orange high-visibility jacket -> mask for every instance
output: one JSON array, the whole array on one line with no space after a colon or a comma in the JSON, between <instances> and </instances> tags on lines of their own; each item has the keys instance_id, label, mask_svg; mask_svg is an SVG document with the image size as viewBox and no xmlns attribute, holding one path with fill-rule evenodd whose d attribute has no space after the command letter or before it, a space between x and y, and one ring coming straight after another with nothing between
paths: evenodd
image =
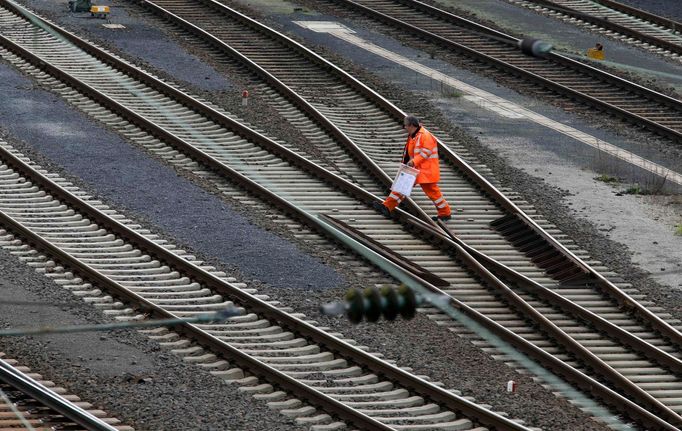
<instances>
[{"instance_id":1,"label":"orange high-visibility jacket","mask_svg":"<svg viewBox=\"0 0 682 431\"><path fill-rule=\"evenodd\" d=\"M408 134L407 142L405 146L403 158L403 163L407 163L411 158L414 162L414 168L421 170L416 180L416 184L429 183L437 183L440 179L437 140L432 134L423 127L420 127L413 136Z\"/></svg>"}]
</instances>

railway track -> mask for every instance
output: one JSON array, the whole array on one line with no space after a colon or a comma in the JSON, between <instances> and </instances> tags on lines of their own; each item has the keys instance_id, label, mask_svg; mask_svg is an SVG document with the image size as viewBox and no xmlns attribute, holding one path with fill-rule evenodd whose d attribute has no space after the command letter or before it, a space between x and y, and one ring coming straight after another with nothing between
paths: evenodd
<instances>
[{"instance_id":1,"label":"railway track","mask_svg":"<svg viewBox=\"0 0 682 431\"><path fill-rule=\"evenodd\" d=\"M405 232L400 226L380 218L363 204L376 196L315 166L298 155L255 133L239 127L214 109L199 103L101 52L97 55L116 67L117 72L72 47L67 51L73 56L67 62L61 55L60 40L46 35L39 35L11 14L3 14L1 31L13 39L2 38L2 44L16 54L4 53L3 57L19 64L23 62L22 68L33 75L45 75L16 57L21 56L120 115L158 136L196 161L179 158L178 162L195 169L200 163L222 177L241 184L251 192L274 200L280 207L304 220L306 215L326 212L397 250L454 286L446 291L481 309L496 308L490 314L557 356L569 360L563 349L581 349L577 345L557 347L550 344L525 322L506 304L495 297L500 295L473 278L476 274L474 261L453 261L448 252L453 246L446 237L425 223L403 212L402 217L413 228L419 229L424 236L437 236L440 245ZM675 399L666 396L675 386L666 393L658 381L675 381L666 370L642 356L663 358L664 351L676 352L676 347L619 310L617 306L596 295L582 278L577 286L564 285L564 292L601 315L617 322L656 347L652 349L640 343L634 354L625 341L608 339L579 323L528 295L522 301L551 311L553 317L568 329L574 327L572 338L579 338L592 349L612 356L609 364L640 385L633 392L637 398L659 395L651 404L673 422L677 419ZM151 149L175 156L177 152L125 125L117 118L85 101L74 91L61 84L63 94L87 110L123 130ZM626 403L626 411L644 423L653 419L642 408ZM244 162L239 173L225 164L224 160L240 160ZM658 326L657 330L665 332L667 323L653 320L643 324ZM564 276L576 275L572 268L560 264ZM74 72L68 73L54 65L63 63ZM675 367L676 360L669 358L665 367ZM21 47L22 43L30 45L34 52L30 53ZM204 300L201 304L221 304L222 297L214 302ZM83 70L97 70L102 73L77 73ZM315 198L305 191L312 189L318 192ZM627 304L635 309L641 305L632 301ZM636 363L641 369L622 368ZM139 266L159 268L152 258L152 264ZM89 44L83 42L84 49L95 51ZM583 360L588 359L589 353L581 350ZM498 211L490 220L498 219L502 213ZM110 80L110 74L116 75L120 81ZM104 89L105 93L93 91L93 87ZM176 100L195 109L190 111ZM268 187L279 194L268 193ZM154 87L145 87L141 80ZM579 369L582 364L572 361ZM164 302L153 295L155 301ZM61 85L53 82L53 88ZM649 405L651 399L642 403Z\"/></svg>"},{"instance_id":2,"label":"railway track","mask_svg":"<svg viewBox=\"0 0 682 431\"><path fill-rule=\"evenodd\" d=\"M535 10L549 16L602 33L610 37L624 41L664 56L678 60L682 54L682 24L670 19L662 17L610 0L603 1L581 0L507 0L511 3Z\"/></svg>"},{"instance_id":3,"label":"railway track","mask_svg":"<svg viewBox=\"0 0 682 431\"><path fill-rule=\"evenodd\" d=\"M66 389L57 386L52 382L44 379L39 374L33 373L27 367L19 365L16 360L4 357L4 353L0 353L0 388L3 396L0 400L0 429L7 430L32 429L36 431L62 430L83 431L135 431L132 427L121 424L120 420L108 417L106 413L98 409L74 395L68 393Z\"/></svg>"},{"instance_id":4,"label":"railway track","mask_svg":"<svg viewBox=\"0 0 682 431\"><path fill-rule=\"evenodd\" d=\"M526 86L531 91L542 88L560 96L563 103L582 108L589 107L616 117L669 138L676 142L682 137L681 102L674 98L667 96L552 51L543 58L531 57L522 53L518 48L518 39L418 1L396 0L326 0L331 4L345 11L352 10L388 26L395 31L407 32L456 53L470 62L473 69L489 72L490 66L502 72L504 77L514 76L521 79L520 87Z\"/></svg>"},{"instance_id":5,"label":"railway track","mask_svg":"<svg viewBox=\"0 0 682 431\"><path fill-rule=\"evenodd\" d=\"M245 291L194 263L190 257L170 252L145 236L104 214L22 163L7 150L4 161L13 165L4 170L2 183L7 187L0 199L3 225L59 263L45 264L51 271L63 264L98 287L105 287L143 312L156 317L185 316L223 308L235 301L245 308L244 315L223 324L184 326L179 332L195 341L197 346L171 332L152 334L176 352L224 377L250 386L252 392L266 392L260 396L287 415L297 416L300 423L315 425L320 429L333 429L347 423L361 429L473 429L482 424L494 429L527 429L522 426L452 393L389 364L328 334ZM215 136L230 139L231 156L255 161L244 169L276 163L258 179L267 181L267 176L275 176L292 184L292 193L303 184L316 185L313 179L272 158L247 140L222 128ZM124 304L105 298L92 298L109 314L125 318L134 318ZM150 93L130 96L129 89L140 90L133 82L117 82L131 102L154 99L158 103L161 99ZM196 140L209 139L212 130L192 123ZM49 38L39 40L47 52L57 53L59 42ZM35 251L15 246L16 252L29 259L35 259ZM177 104L177 110L167 103L175 118L186 117ZM249 373L265 380L265 384L229 365L236 364ZM3 27L3 34L13 33L7 27L18 30L20 21ZM292 393L320 410L302 404ZM181 130L168 123L167 128L179 134ZM268 140L254 134L252 138L264 143ZM275 391L271 385L289 392ZM81 62L74 68L83 71ZM88 290L78 285L79 292ZM2 18L12 18L2 12ZM330 197L339 197L330 191Z\"/></svg>"},{"instance_id":6,"label":"railway track","mask_svg":"<svg viewBox=\"0 0 682 431\"><path fill-rule=\"evenodd\" d=\"M392 365L327 333L256 295L248 289L233 284L220 273L167 244L77 190L67 191L63 179L36 170L25 158L3 143L0 150L4 164L0 172L0 223L7 229L0 243L25 260L56 277L56 281L98 306L107 314L122 319L142 319L144 315L160 318L185 317L222 309L235 303L245 311L240 316L212 324L182 325L174 332L164 329L145 331L175 353L223 378L243 385L286 415L297 417L301 424L318 425L313 429L335 429L344 425L339 419L362 429L477 429L476 423L495 429L529 429ZM98 295L94 288L103 289L106 293ZM301 398L319 409L303 404Z\"/></svg>"},{"instance_id":7,"label":"railway track","mask_svg":"<svg viewBox=\"0 0 682 431\"><path fill-rule=\"evenodd\" d=\"M273 85L268 91L279 91L294 100L288 91L294 90L295 95L301 94L304 99L311 100L310 104L320 111L329 112L331 108L323 106L321 102L315 100L315 94L322 94L321 90L315 91L310 81L315 81L319 83L320 88L341 88L339 81L334 81L328 77L316 75L314 80L300 78L304 76L307 78L311 77L312 70L308 63L305 70L295 68L292 64L300 64L305 63L305 58L300 59L292 55L292 50L284 50L281 43L278 47L270 41L275 37L271 31L263 31L259 34L249 30L257 25L247 20L240 20L239 14L216 7L214 11L223 11L231 20L221 19L219 15L204 8L165 0L161 2L146 3L155 11L166 18L174 20L180 27L192 32L218 45L222 44L225 51L234 56L233 49L248 56L249 60L257 64L254 69L259 75L264 76L269 73L281 83L285 83L289 90L282 89L280 85ZM346 136L352 136L359 148L372 155L372 159L376 161L387 170L397 155L394 154L387 156L372 151L372 143L363 142L363 136L349 130ZM336 107L336 112L329 116L339 129L344 130L343 118L341 112L348 110L355 112L362 108L362 104L358 102L355 106L349 104ZM497 220L497 225L501 227L505 220L511 224L507 227L512 231L518 229L518 225L514 223L514 217ZM463 239L470 240L468 227L463 228L455 223L455 229ZM573 292L565 291L569 296L581 303L580 296L587 292L584 288ZM494 247L487 248L474 240L477 246L492 252L496 259L504 260L506 256L495 255ZM350 99L354 96L358 99L363 95L351 94L346 87L346 92L337 99ZM357 172L355 165L352 178L366 184L369 179L363 179ZM362 117L368 116L374 119L378 117L377 112L363 113ZM471 229L471 237L484 233ZM444 183L457 182L461 178L450 178ZM582 283L576 282L572 287L570 283L566 283L566 288L576 287ZM210 34L198 26L220 30L211 30ZM452 291L448 293L460 296L462 292ZM384 124L377 121L371 127ZM328 146L324 149L329 152L334 149ZM583 300L583 304L590 306L588 301ZM517 262L505 262L512 266ZM273 78L264 77L272 83ZM375 100L375 105L383 105ZM349 159L347 154L341 159ZM559 264L555 259L553 265ZM422 261L417 262L424 266ZM382 176L378 174L374 178ZM256 45L255 41L261 42ZM456 191L453 195L457 196Z\"/></svg>"}]
</instances>

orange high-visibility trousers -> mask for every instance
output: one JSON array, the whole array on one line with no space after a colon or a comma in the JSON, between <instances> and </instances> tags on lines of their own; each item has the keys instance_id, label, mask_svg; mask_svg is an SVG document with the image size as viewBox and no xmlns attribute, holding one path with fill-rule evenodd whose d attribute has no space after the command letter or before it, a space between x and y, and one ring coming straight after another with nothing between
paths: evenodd
<instances>
[{"instance_id":1,"label":"orange high-visibility trousers","mask_svg":"<svg viewBox=\"0 0 682 431\"><path fill-rule=\"evenodd\" d=\"M443 217L451 215L451 209L448 203L443 196L437 183L424 183L419 184L424 192L432 201L436 207L438 216ZM405 196L392 190L389 195L383 203L391 212L404 200Z\"/></svg>"}]
</instances>

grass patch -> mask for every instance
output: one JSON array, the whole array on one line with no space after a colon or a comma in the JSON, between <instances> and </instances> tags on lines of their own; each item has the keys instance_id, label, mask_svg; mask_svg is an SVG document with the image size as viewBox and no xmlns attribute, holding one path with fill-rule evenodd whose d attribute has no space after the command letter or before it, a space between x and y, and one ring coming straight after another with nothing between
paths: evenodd
<instances>
[{"instance_id":1,"label":"grass patch","mask_svg":"<svg viewBox=\"0 0 682 431\"><path fill-rule=\"evenodd\" d=\"M623 194L636 195L650 195L653 193L652 192L643 188L638 185L633 185L635 186L630 187L622 192Z\"/></svg>"},{"instance_id":2,"label":"grass patch","mask_svg":"<svg viewBox=\"0 0 682 431\"><path fill-rule=\"evenodd\" d=\"M449 98L457 98L461 97L465 94L449 86L446 86L442 88L441 93L444 97Z\"/></svg>"},{"instance_id":3,"label":"grass patch","mask_svg":"<svg viewBox=\"0 0 682 431\"><path fill-rule=\"evenodd\" d=\"M682 223L681 223L677 225L675 227L675 235L682 236Z\"/></svg>"},{"instance_id":4,"label":"grass patch","mask_svg":"<svg viewBox=\"0 0 682 431\"><path fill-rule=\"evenodd\" d=\"M606 174L602 174L594 178L594 180L602 182L609 184L617 183L621 180L617 177Z\"/></svg>"}]
</instances>

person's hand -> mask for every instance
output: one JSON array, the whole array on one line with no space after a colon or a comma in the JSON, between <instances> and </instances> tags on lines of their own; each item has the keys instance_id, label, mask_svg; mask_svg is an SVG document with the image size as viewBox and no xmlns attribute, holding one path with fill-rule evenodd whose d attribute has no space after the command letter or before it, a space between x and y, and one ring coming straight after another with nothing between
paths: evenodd
<instances>
[{"instance_id":1,"label":"person's hand","mask_svg":"<svg viewBox=\"0 0 682 431\"><path fill-rule=\"evenodd\" d=\"M407 166L414 167L414 163L413 159L410 159L407 164Z\"/></svg>"}]
</instances>

